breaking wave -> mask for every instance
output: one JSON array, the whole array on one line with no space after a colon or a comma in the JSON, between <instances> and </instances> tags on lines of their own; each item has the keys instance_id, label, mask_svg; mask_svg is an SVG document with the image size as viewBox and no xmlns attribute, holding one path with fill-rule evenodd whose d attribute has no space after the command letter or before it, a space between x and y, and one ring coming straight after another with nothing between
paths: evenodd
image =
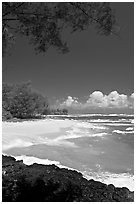
<instances>
[{"instance_id":1,"label":"breaking wave","mask_svg":"<svg viewBox=\"0 0 136 204\"><path fill-rule=\"evenodd\" d=\"M121 134L133 134L135 132L133 131L128 131L116 130L111 131L114 133Z\"/></svg>"},{"instance_id":2,"label":"breaking wave","mask_svg":"<svg viewBox=\"0 0 136 204\"><path fill-rule=\"evenodd\" d=\"M90 171L92 170L87 171L89 170L81 172L86 179L94 179L94 180L102 182L108 184L112 184L117 187L125 187L129 188L129 190L133 191L134 189L134 176L128 173L123 173L119 174L107 172L108 171L104 172L103 171L95 172ZM46 165L50 165L54 164L60 168L64 168L72 170L77 170L75 171L80 172L76 169L67 167L67 166L62 165L59 161L53 161L46 159L41 159L31 156L27 156L24 155L20 156L16 156L15 159L18 160L23 160L23 163L27 165L31 165L35 163Z\"/></svg>"},{"instance_id":3,"label":"breaking wave","mask_svg":"<svg viewBox=\"0 0 136 204\"><path fill-rule=\"evenodd\" d=\"M120 134L124 135L123 138L125 138L125 135L134 133L133 120L129 118L129 119L124 117L124 114L119 114L119 116L123 115L122 119L108 119L104 117L103 119L90 119L87 114L87 118L83 119L82 118L78 120L76 115L74 121L73 119L69 120L69 118L65 116L65 120L60 118L56 120L52 119L35 121L28 121L15 123L9 122L11 123L4 122L3 129L3 149L6 153L6 150L11 148L18 147L27 147L32 145L45 144L51 146L60 146L64 148L64 150L66 146L69 153L72 147L72 152L77 152L81 150L82 146L81 147L82 141L80 143L76 138L90 137L90 138L85 140L85 142L91 142L91 136L92 137L100 137L96 140L107 138L107 135L113 134L116 136L118 136L114 134ZM108 184L112 183L117 187L127 186L130 190L133 190L133 176L128 173L124 173L118 174L105 171L105 172L101 170L97 172L94 172L89 169L87 170L81 167L80 171L86 179L91 179L91 178ZM53 157L53 161L46 159L42 159L32 156L26 156L24 151L22 156L16 156L15 158L18 160L23 160L24 163L28 165L35 163L43 164L48 165L54 164L61 168L65 168L78 171L77 169L73 169L63 165L58 161L58 157ZM112 117L117 116L117 114L111 114ZM109 136L109 139L106 144L111 141ZM70 158L69 159L73 160L74 156ZM95 145L91 147L95 149ZM131 159L131 155L127 158ZM97 116L98 114L93 114L93 115ZM103 114L100 114L99 115L104 116ZM123 153L123 159L125 156ZM81 165L82 167L82 159L81 161ZM93 138L92 141L96 139ZM96 147L97 149L97 145L95 143ZM84 148L89 148L85 146ZM110 149L106 151L111 151ZM27 151L26 155L29 153ZM67 154L68 158L70 156ZM65 164L69 166L66 162ZM128 166L126 167L130 166L128 162ZM129 137L126 138L130 139ZM106 140L103 141L106 142ZM106 148L106 146L103 147Z\"/></svg>"},{"instance_id":4,"label":"breaking wave","mask_svg":"<svg viewBox=\"0 0 136 204\"><path fill-rule=\"evenodd\" d=\"M68 114L70 115L66 115L64 116L67 117L85 117L98 116L108 117L109 116L125 117L132 117L135 115L133 114L70 114L72 115ZM60 117L65 115L56 115L59 116L60 116Z\"/></svg>"},{"instance_id":5,"label":"breaking wave","mask_svg":"<svg viewBox=\"0 0 136 204\"><path fill-rule=\"evenodd\" d=\"M35 157L31 156L21 155L22 156L18 156L14 157L17 161L22 160L24 164L29 165L31 165L35 163L40 164L47 165L51 165L53 164L59 167L60 168L64 168L72 170L75 170L79 172L77 169L75 169L62 165L61 165L59 161L55 161L46 159L42 159Z\"/></svg>"},{"instance_id":6,"label":"breaking wave","mask_svg":"<svg viewBox=\"0 0 136 204\"><path fill-rule=\"evenodd\" d=\"M116 187L127 187L129 190L134 191L134 176L128 173L118 173L120 174L113 173L106 171L105 172L101 171L97 172L93 172L89 170L90 171L86 171L82 172L85 178L90 179L94 179L94 180L102 182L108 185L111 184L112 184Z\"/></svg>"},{"instance_id":7,"label":"breaking wave","mask_svg":"<svg viewBox=\"0 0 136 204\"><path fill-rule=\"evenodd\" d=\"M127 131L133 130L135 128L131 127L126 128Z\"/></svg>"}]
</instances>

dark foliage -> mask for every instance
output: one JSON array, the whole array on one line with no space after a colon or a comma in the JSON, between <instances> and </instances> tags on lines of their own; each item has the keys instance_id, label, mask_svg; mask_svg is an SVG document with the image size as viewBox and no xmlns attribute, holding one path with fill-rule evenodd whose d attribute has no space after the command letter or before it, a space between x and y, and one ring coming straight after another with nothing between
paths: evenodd
<instances>
[{"instance_id":1,"label":"dark foliage","mask_svg":"<svg viewBox=\"0 0 136 204\"><path fill-rule=\"evenodd\" d=\"M65 115L67 115L68 114L68 110L66 109L62 109L62 113Z\"/></svg>"},{"instance_id":2,"label":"dark foliage","mask_svg":"<svg viewBox=\"0 0 136 204\"><path fill-rule=\"evenodd\" d=\"M19 84L13 85L3 84L2 91L2 102L3 112L2 110L3 119L11 119L12 117L21 118L19 119L30 118L37 118L38 116L39 115L43 113L43 111L47 109L49 105L48 104L47 98L43 97L41 94L36 92L32 90L31 85L30 83L21 83L23 84Z\"/></svg>"},{"instance_id":3,"label":"dark foliage","mask_svg":"<svg viewBox=\"0 0 136 204\"><path fill-rule=\"evenodd\" d=\"M21 160L17 162L14 158L6 156L2 157L3 164L2 171L3 169L2 186L2 193L3 191L2 198L3 202L11 202L15 201L22 202L62 202L75 202L73 201L82 202L130 202L134 201L134 192L130 192L127 188L116 188L112 185L107 185L93 180L89 180L89 181L82 177L82 174L75 171L65 169L61 169L54 165L44 165L34 164L30 166L25 165Z\"/></svg>"},{"instance_id":4,"label":"dark foliage","mask_svg":"<svg viewBox=\"0 0 136 204\"><path fill-rule=\"evenodd\" d=\"M114 30L114 26L116 22L109 2L76 2L55 2L51 3L47 2L2 2L2 29L3 51L3 55L9 46L14 40L14 36L17 36L17 34L21 34L27 36L34 47L38 52L46 52L49 47L54 47L63 53L68 52L68 47L66 42L64 42L62 35L64 28L70 28L71 32L80 31L87 29L90 25L94 25L99 33L105 35L116 34Z\"/></svg>"},{"instance_id":5,"label":"dark foliage","mask_svg":"<svg viewBox=\"0 0 136 204\"><path fill-rule=\"evenodd\" d=\"M68 110L66 109L62 109L56 108L58 109L48 109L48 110L47 114L50 115L68 115ZM46 113L46 112L45 111L45 113Z\"/></svg>"},{"instance_id":6,"label":"dark foliage","mask_svg":"<svg viewBox=\"0 0 136 204\"><path fill-rule=\"evenodd\" d=\"M13 118L13 117L10 112L6 110L3 108L2 109L2 121L9 120Z\"/></svg>"},{"instance_id":7,"label":"dark foliage","mask_svg":"<svg viewBox=\"0 0 136 204\"><path fill-rule=\"evenodd\" d=\"M50 115L48 114L59 115L66 115L68 114L68 110L66 109L50 109L47 98L42 96L41 94L37 92L32 90L31 83L27 82L29 83L25 83L15 84L14 85L3 83L2 90L2 119L4 120L8 120L13 118L22 119L39 119L44 117L44 115Z\"/></svg>"}]
</instances>

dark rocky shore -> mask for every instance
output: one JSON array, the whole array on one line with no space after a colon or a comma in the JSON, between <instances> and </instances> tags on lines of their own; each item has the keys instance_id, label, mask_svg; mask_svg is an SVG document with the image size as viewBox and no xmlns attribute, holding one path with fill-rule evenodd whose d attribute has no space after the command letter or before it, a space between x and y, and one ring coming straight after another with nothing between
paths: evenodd
<instances>
[{"instance_id":1,"label":"dark rocky shore","mask_svg":"<svg viewBox=\"0 0 136 204\"><path fill-rule=\"evenodd\" d=\"M71 170L65 169L61 169L54 165L46 165L34 164L29 166L25 165L22 161L16 161L13 157L7 156L2 156L2 161L3 163L2 168L3 172L2 181L2 202L16 202L14 201L22 202L75 202L73 201L82 202L134 202L134 192L129 191L129 189L124 187L122 188L116 188L113 184L108 185L95 181L92 179L88 181L87 179L83 178L82 174L78 172Z\"/></svg>"}]
</instances>

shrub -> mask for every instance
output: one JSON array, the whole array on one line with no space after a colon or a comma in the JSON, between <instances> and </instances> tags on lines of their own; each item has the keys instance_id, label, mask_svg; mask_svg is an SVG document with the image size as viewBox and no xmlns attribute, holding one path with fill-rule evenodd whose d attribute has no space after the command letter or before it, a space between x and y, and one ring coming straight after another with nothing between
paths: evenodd
<instances>
[{"instance_id":1,"label":"shrub","mask_svg":"<svg viewBox=\"0 0 136 204\"><path fill-rule=\"evenodd\" d=\"M48 103L46 98L39 93L35 91L32 90L30 83L21 83L23 84L11 85L13 86L5 84L3 85L2 98L2 104L3 108L7 113L7 111L14 117L22 119L27 118L25 119L37 117L35 116L38 114L42 114L43 110L46 110L48 107ZM6 118L6 113L3 112L3 118ZM9 117L8 115L7 117Z\"/></svg>"}]
</instances>

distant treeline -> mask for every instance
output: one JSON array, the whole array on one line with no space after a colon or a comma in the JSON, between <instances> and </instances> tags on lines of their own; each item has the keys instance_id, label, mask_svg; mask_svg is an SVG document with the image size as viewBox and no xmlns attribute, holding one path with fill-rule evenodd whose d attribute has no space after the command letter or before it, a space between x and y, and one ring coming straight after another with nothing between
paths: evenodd
<instances>
[{"instance_id":1,"label":"distant treeline","mask_svg":"<svg viewBox=\"0 0 136 204\"><path fill-rule=\"evenodd\" d=\"M28 81L28 83L15 84L11 84L3 83L2 88L2 119L5 120L15 118L23 119L38 118L44 117L44 115L55 114L68 114L68 111L65 109L51 109L49 106L48 99L41 94L33 90L32 89L31 85Z\"/></svg>"},{"instance_id":2,"label":"distant treeline","mask_svg":"<svg viewBox=\"0 0 136 204\"><path fill-rule=\"evenodd\" d=\"M48 109L43 111L43 115L67 115L68 114L68 110L64 108L65 109L58 109L60 108L54 109L48 108Z\"/></svg>"}]
</instances>

